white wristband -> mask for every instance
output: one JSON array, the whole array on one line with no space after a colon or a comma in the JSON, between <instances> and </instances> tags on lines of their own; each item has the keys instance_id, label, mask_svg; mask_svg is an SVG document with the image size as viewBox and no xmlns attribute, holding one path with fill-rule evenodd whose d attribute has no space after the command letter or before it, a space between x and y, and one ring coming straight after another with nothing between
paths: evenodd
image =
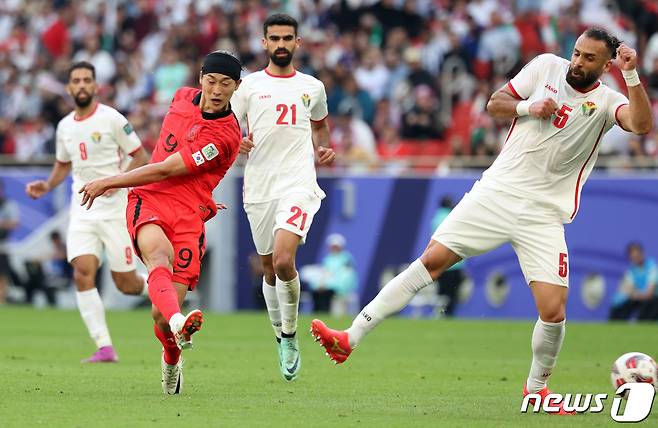
<instances>
[{"instance_id":1,"label":"white wristband","mask_svg":"<svg viewBox=\"0 0 658 428\"><path fill-rule=\"evenodd\" d=\"M523 100L519 102L518 102L516 106L516 111L518 116L527 116L529 113L529 108L531 104L531 101L527 100Z\"/></svg>"},{"instance_id":2,"label":"white wristband","mask_svg":"<svg viewBox=\"0 0 658 428\"><path fill-rule=\"evenodd\" d=\"M622 75L625 80L628 87L635 86L639 85L641 82L638 74L635 68L631 70L621 70Z\"/></svg>"}]
</instances>

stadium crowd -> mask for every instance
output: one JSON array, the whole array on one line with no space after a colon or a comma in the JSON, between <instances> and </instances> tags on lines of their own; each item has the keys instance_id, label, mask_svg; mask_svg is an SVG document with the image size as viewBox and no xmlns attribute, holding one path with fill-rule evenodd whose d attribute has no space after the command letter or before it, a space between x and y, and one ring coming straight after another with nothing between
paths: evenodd
<instances>
[{"instance_id":1,"label":"stadium crowd","mask_svg":"<svg viewBox=\"0 0 658 428\"><path fill-rule=\"evenodd\" d=\"M640 71L658 117L658 0L499 0L244 0L126 0L73 2L65 0L5 0L0 6L0 153L24 162L50 158L54 152L54 133L57 122L72 109L65 91L66 71L71 61L88 60L96 66L101 100L127 115L148 150L156 143L161 120L175 90L182 85L197 86L199 62L211 50L226 49L239 53L247 73L263 68L268 63L261 46L263 18L277 10L296 16L304 42L301 54L296 56L296 67L321 79L326 87L332 130L332 143L342 164L362 170L385 164L388 168L404 167L411 157L422 167L422 158L433 169L437 156L460 155L484 159L485 164L498 152L510 124L494 120L483 110L490 95L538 53L551 52L569 59L575 39L584 27L595 25L607 28L638 51L641 61ZM640 138L616 128L607 135L600 154L622 165L653 164L658 156L658 130ZM617 68L603 78L605 83L625 93L625 85Z\"/></svg>"}]
</instances>

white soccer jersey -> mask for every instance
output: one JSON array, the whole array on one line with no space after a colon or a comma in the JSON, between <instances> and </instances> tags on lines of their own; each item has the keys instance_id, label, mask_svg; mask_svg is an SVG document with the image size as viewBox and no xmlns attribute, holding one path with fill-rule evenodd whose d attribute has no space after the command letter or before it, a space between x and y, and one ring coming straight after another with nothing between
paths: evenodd
<instances>
[{"instance_id":1,"label":"white soccer jersey","mask_svg":"<svg viewBox=\"0 0 658 428\"><path fill-rule=\"evenodd\" d=\"M529 116L514 118L501 152L490 168L483 173L482 184L555 207L565 223L571 222L579 210L581 190L592 170L598 154L601 138L617 121L616 116L620 107L628 102L626 97L599 82L595 88L586 93L579 92L565 81L570 61L551 54L545 54L537 57L529 63L509 82L508 87L520 98L535 101L550 97L557 102L559 109L548 121Z\"/></svg>"},{"instance_id":2,"label":"white soccer jersey","mask_svg":"<svg viewBox=\"0 0 658 428\"><path fill-rule=\"evenodd\" d=\"M250 153L246 166L244 180L244 203L267 202L293 192L313 193L322 199L325 195L317 183L314 160L314 151L310 121L320 121L328 115L326 95L323 83L314 77L295 71L291 76L273 76L265 70L247 75L231 99L231 106L239 121L246 119L249 132L253 132L253 141L255 146Z\"/></svg>"},{"instance_id":3,"label":"white soccer jersey","mask_svg":"<svg viewBox=\"0 0 658 428\"><path fill-rule=\"evenodd\" d=\"M141 147L140 140L125 117L111 107L98 103L96 109L88 116L76 120L74 111L70 113L59 122L56 133L56 159L61 162L72 162L72 173L73 177L71 207L71 219L102 220L124 218L127 200L127 189L121 189L109 197L98 197L90 210L80 206L81 196L78 192L83 185L92 180L121 173L121 163L126 154L131 154Z\"/></svg>"}]
</instances>

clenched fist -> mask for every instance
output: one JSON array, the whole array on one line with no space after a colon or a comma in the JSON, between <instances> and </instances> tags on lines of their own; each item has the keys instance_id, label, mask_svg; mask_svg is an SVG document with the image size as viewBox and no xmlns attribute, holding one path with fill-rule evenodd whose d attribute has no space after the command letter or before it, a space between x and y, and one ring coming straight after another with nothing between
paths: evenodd
<instances>
[{"instance_id":1,"label":"clenched fist","mask_svg":"<svg viewBox=\"0 0 658 428\"><path fill-rule=\"evenodd\" d=\"M532 103L529 108L529 115L545 120L550 119L553 114L558 110L558 106L556 102L553 98L546 98Z\"/></svg>"}]
</instances>

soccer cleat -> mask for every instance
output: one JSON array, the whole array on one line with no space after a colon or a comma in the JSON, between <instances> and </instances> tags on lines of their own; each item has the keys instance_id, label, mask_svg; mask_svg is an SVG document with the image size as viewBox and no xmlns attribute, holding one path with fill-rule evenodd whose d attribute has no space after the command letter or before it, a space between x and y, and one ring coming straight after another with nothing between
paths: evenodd
<instances>
[{"instance_id":1,"label":"soccer cleat","mask_svg":"<svg viewBox=\"0 0 658 428\"><path fill-rule=\"evenodd\" d=\"M562 402L554 404L554 406L559 408L560 411L548 413L554 415L573 415L577 413L574 411L568 411L564 410ZM546 398L551 392L548 387L544 387L543 389L535 393L541 396L542 403L542 407ZM527 388L527 384L524 384L523 397L524 397L530 393ZM527 401L530 405L534 405L536 400L531 399Z\"/></svg>"},{"instance_id":2,"label":"soccer cleat","mask_svg":"<svg viewBox=\"0 0 658 428\"><path fill-rule=\"evenodd\" d=\"M176 365L172 365L167 364L164 359L164 351L163 351L161 360L162 376L162 388L164 393L170 395L175 394L179 394L182 392L183 384L183 358L180 356Z\"/></svg>"},{"instance_id":3,"label":"soccer cleat","mask_svg":"<svg viewBox=\"0 0 658 428\"><path fill-rule=\"evenodd\" d=\"M178 331L174 332L177 346L181 349L191 349L193 346L191 335L200 330L203 322L202 312L199 310L192 310L185 318L185 320L182 326Z\"/></svg>"},{"instance_id":4,"label":"soccer cleat","mask_svg":"<svg viewBox=\"0 0 658 428\"><path fill-rule=\"evenodd\" d=\"M81 363L109 363L118 362L118 357L113 348L113 346L105 346L100 348L90 357L82 360Z\"/></svg>"},{"instance_id":5,"label":"soccer cleat","mask_svg":"<svg viewBox=\"0 0 658 428\"><path fill-rule=\"evenodd\" d=\"M280 370L283 377L286 381L292 381L296 379L299 373L301 366L301 359L297 337L288 338L282 337L280 345Z\"/></svg>"},{"instance_id":6,"label":"soccer cleat","mask_svg":"<svg viewBox=\"0 0 658 428\"><path fill-rule=\"evenodd\" d=\"M320 320L314 319L311 324L311 333L315 339L326 351L326 355L337 364L343 363L348 358L352 351L348 339L348 334L344 331L334 330L329 328Z\"/></svg>"}]
</instances>

